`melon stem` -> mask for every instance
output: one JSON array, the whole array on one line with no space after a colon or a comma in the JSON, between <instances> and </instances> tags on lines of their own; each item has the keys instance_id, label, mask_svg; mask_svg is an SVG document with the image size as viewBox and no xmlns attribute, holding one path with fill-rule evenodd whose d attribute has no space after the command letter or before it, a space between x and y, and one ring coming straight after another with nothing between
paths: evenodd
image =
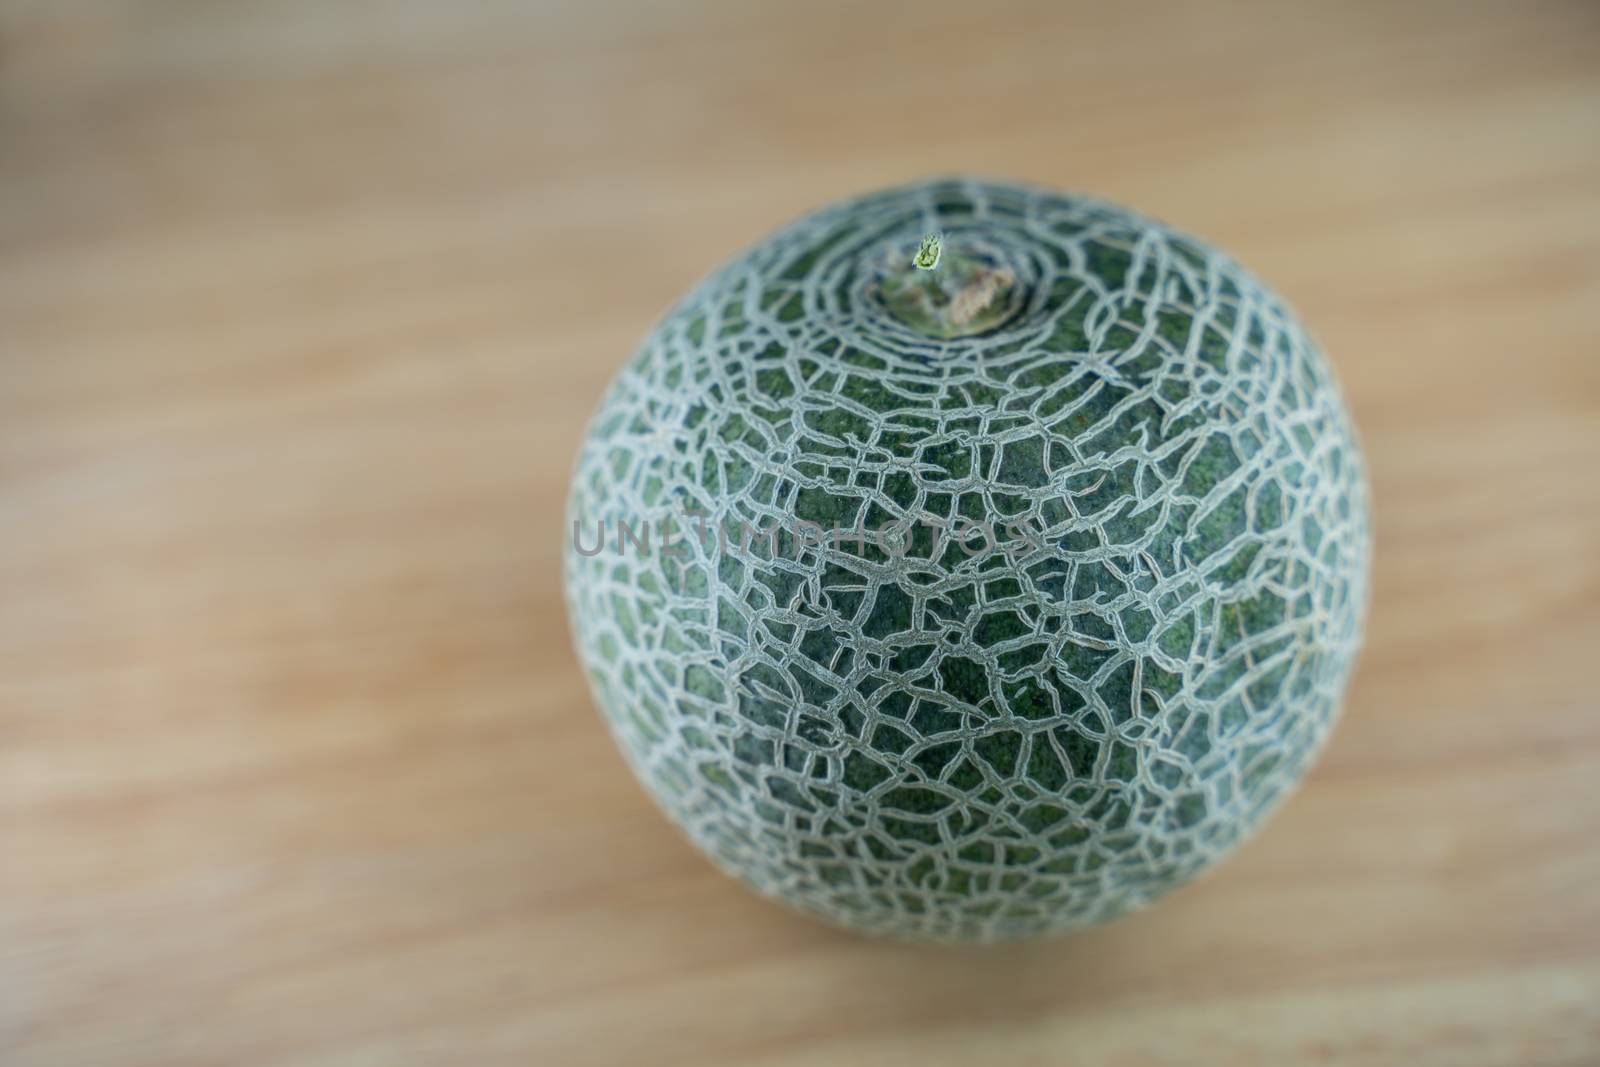
<instances>
[{"instance_id":1,"label":"melon stem","mask_svg":"<svg viewBox=\"0 0 1600 1067\"><path fill-rule=\"evenodd\" d=\"M996 326L1009 311L1007 296L1017 280L1011 270L951 246L939 232L926 234L908 260L892 263L879 282L879 293L890 313L906 326L935 339L951 339L978 334Z\"/></svg>"}]
</instances>

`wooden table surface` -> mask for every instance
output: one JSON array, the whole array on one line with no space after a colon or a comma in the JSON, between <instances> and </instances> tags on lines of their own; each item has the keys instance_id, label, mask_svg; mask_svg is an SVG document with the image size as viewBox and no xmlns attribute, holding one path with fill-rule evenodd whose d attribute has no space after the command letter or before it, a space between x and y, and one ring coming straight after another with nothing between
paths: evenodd
<instances>
[{"instance_id":1,"label":"wooden table surface","mask_svg":"<svg viewBox=\"0 0 1600 1067\"><path fill-rule=\"evenodd\" d=\"M1600 7L1590 4L1229 6L757 3L627 9L598 4L11 3L0 20L0 1062L12 1065L519 1064L1600 1064L1600 108ZM1333 743L1303 790L1232 863L1145 913L1065 940L982 951L942 951L861 940L786 913L721 878L669 828L630 778L581 685L560 602L561 500L581 426L604 385L660 311L711 266L778 224L841 195L949 170L1015 177L1118 199L1227 246L1297 304L1338 365L1368 451L1378 510L1370 638Z\"/></svg>"}]
</instances>

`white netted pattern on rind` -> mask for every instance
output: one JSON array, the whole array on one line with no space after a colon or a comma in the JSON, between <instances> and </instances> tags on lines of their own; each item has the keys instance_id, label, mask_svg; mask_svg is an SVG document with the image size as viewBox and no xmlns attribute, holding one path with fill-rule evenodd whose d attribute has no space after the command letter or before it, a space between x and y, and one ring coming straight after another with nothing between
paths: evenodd
<instances>
[{"instance_id":1,"label":"white netted pattern on rind","mask_svg":"<svg viewBox=\"0 0 1600 1067\"><path fill-rule=\"evenodd\" d=\"M717 272L664 319L607 393L580 456L568 512L567 589L576 641L597 698L633 767L666 811L722 866L763 892L852 928L922 939L992 939L1083 926L1145 903L1217 861L1257 825L1305 770L1332 724L1359 640L1369 546L1364 478L1350 426L1328 368L1287 306L1222 254L1153 222L1098 202L1009 185L942 180L868 196L805 218ZM1015 312L991 333L949 342L926 339L888 316L875 294L877 272L931 231L1016 273ZM996 524L998 547L934 546L931 525L897 559L870 534L893 523L964 517ZM801 522L870 532L796 553L789 533ZM651 552L617 551L617 521L653 526ZM759 537L742 551L739 526L785 529L775 555ZM572 519L589 549L603 520L607 543L594 557L573 550ZM662 554L658 521L676 517L675 556ZM1006 536L1006 522L1040 532L1036 540Z\"/></svg>"}]
</instances>

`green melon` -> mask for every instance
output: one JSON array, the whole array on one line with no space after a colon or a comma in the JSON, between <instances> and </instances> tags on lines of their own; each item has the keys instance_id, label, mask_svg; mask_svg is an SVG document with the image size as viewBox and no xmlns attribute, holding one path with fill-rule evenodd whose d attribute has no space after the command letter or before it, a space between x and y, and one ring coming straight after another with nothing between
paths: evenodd
<instances>
[{"instance_id":1,"label":"green melon","mask_svg":"<svg viewBox=\"0 0 1600 1067\"><path fill-rule=\"evenodd\" d=\"M1259 825L1306 770L1331 729L1360 639L1369 553L1367 494L1354 434L1329 367L1286 304L1218 250L1113 205L1032 188L973 180L936 180L845 201L791 225L715 272L663 319L611 387L587 431L569 499L566 587L575 641L595 696L631 766L669 816L721 867L763 893L849 928L926 941L993 940L1082 927L1147 903L1214 864Z\"/></svg>"}]
</instances>

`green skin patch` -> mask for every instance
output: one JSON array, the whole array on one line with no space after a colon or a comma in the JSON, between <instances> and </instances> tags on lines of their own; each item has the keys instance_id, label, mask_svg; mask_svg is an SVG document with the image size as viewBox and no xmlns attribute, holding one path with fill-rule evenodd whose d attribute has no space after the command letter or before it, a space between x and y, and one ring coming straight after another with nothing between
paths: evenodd
<instances>
[{"instance_id":1,"label":"green skin patch","mask_svg":"<svg viewBox=\"0 0 1600 1067\"><path fill-rule=\"evenodd\" d=\"M1136 909L1215 864L1258 826L1302 777L1330 730L1360 641L1370 542L1362 460L1330 369L1288 306L1221 252L1131 212L1091 200L999 183L941 179L850 200L792 224L704 281L656 327L607 393L587 432L569 499L566 589L577 651L623 754L663 809L714 862L761 892L844 927L922 941L984 941L1070 930ZM665 520L677 529L671 552L621 539L618 524L658 531ZM791 538L800 523L867 536ZM996 543L951 535L990 524Z\"/></svg>"}]
</instances>

